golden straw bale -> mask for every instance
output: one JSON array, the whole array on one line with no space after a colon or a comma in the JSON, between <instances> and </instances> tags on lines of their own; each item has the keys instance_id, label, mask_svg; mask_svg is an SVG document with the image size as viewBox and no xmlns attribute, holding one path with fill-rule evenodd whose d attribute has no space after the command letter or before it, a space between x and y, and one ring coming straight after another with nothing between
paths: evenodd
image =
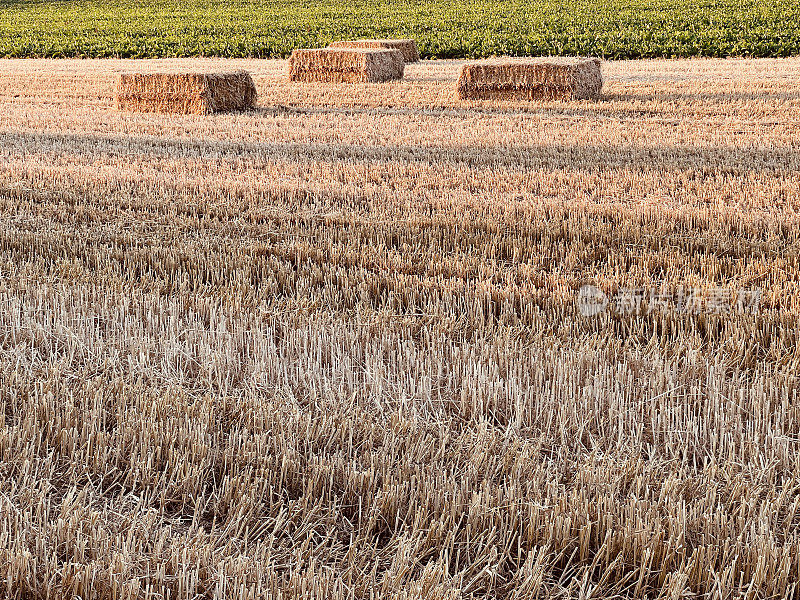
<instances>
[{"instance_id":1,"label":"golden straw bale","mask_svg":"<svg viewBox=\"0 0 800 600\"><path fill-rule=\"evenodd\" d=\"M550 58L506 59L495 59L464 64L458 82L459 98L466 100L553 100L596 99L600 97L603 81L600 59L595 58Z\"/></svg>"},{"instance_id":2,"label":"golden straw bale","mask_svg":"<svg viewBox=\"0 0 800 600\"><path fill-rule=\"evenodd\" d=\"M331 43L329 47L334 48L362 48L395 49L401 52L406 63L418 62L420 57L416 42L412 39L360 39L358 40L342 40Z\"/></svg>"},{"instance_id":3,"label":"golden straw bale","mask_svg":"<svg viewBox=\"0 0 800 600\"><path fill-rule=\"evenodd\" d=\"M118 109L131 111L188 114L208 114L213 112L244 109L254 106L257 96L255 86L249 73L243 70L223 73L130 73L119 75L115 104Z\"/></svg>"},{"instance_id":4,"label":"golden straw bale","mask_svg":"<svg viewBox=\"0 0 800 600\"><path fill-rule=\"evenodd\" d=\"M405 62L402 54L399 50L387 49L340 48L294 50L289 61L290 81L333 83L373 83L400 79L403 77Z\"/></svg>"}]
</instances>

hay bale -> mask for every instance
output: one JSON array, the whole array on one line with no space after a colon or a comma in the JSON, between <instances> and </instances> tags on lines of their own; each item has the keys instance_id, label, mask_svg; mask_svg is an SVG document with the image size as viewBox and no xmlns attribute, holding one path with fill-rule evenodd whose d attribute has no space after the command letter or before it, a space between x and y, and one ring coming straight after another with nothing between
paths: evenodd
<instances>
[{"instance_id":1,"label":"hay bale","mask_svg":"<svg viewBox=\"0 0 800 600\"><path fill-rule=\"evenodd\" d=\"M373 83L399 79L403 77L405 63L402 54L399 50L354 48L324 48L294 50L289 60L290 80L302 82L347 83Z\"/></svg>"},{"instance_id":2,"label":"hay bale","mask_svg":"<svg viewBox=\"0 0 800 600\"><path fill-rule=\"evenodd\" d=\"M497 59L464 64L458 82L459 98L466 100L553 100L596 99L600 97L603 82L600 59L595 58L540 58L536 59Z\"/></svg>"},{"instance_id":3,"label":"hay bale","mask_svg":"<svg viewBox=\"0 0 800 600\"><path fill-rule=\"evenodd\" d=\"M257 96L255 86L249 73L244 70L222 73L126 73L119 76L114 103L118 109L130 111L205 115L213 112L244 109L254 106Z\"/></svg>"},{"instance_id":4,"label":"hay bale","mask_svg":"<svg viewBox=\"0 0 800 600\"><path fill-rule=\"evenodd\" d=\"M358 40L342 40L331 43L329 47L334 48L366 48L389 49L395 49L401 52L406 63L418 62L420 58L419 52L415 40L411 39L360 39Z\"/></svg>"}]
</instances>

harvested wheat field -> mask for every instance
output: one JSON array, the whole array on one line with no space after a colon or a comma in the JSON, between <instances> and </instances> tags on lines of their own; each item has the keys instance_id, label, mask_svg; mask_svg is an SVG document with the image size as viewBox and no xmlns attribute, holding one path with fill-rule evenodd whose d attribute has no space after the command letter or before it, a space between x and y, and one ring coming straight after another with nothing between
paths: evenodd
<instances>
[{"instance_id":1,"label":"harvested wheat field","mask_svg":"<svg viewBox=\"0 0 800 600\"><path fill-rule=\"evenodd\" d=\"M455 88L461 61L409 64L404 81L380 84L289 83L284 61L0 61L0 458L0 596L11 598L388 598L401 599L534 598L797 598L800 578L800 59L604 63L605 87L600 101L512 103L460 101ZM251 71L260 99L254 111L201 116L121 113L112 107L116 76L134 70ZM647 310L612 305L590 317L578 299L587 284L618 300L626 290L647 289L677 299L688 289L703 289L705 306L692 310L648 300ZM761 290L758 302L718 311L721 287L729 300L743 290Z\"/></svg>"}]
</instances>

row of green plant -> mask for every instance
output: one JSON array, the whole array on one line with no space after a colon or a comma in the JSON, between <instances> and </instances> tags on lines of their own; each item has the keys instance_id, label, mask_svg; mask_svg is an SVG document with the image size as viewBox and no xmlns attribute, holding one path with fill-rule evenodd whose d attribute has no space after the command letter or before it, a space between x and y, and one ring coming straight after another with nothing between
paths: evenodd
<instances>
[{"instance_id":1,"label":"row of green plant","mask_svg":"<svg viewBox=\"0 0 800 600\"><path fill-rule=\"evenodd\" d=\"M221 3L208 0L171 0L152 2L137 0L82 0L76 1L0 0L0 57L169 57L184 56L283 57L296 48L319 46L336 39L360 37L415 37L425 58L466 58L496 55L595 55L610 59L700 56L786 56L800 54L800 3L795 0L574 0L453 0L381 1L349 0L232 0Z\"/></svg>"}]
</instances>

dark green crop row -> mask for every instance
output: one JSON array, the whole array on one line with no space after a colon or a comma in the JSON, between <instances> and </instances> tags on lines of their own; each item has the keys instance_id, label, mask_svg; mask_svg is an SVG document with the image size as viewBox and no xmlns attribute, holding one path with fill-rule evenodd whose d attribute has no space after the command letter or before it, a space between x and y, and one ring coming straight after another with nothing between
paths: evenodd
<instances>
[{"instance_id":1,"label":"dark green crop row","mask_svg":"<svg viewBox=\"0 0 800 600\"><path fill-rule=\"evenodd\" d=\"M330 40L360 37L415 37L426 58L455 58L512 55L589 54L612 59L691 56L784 56L800 54L800 2L796 0L537 0L369 0L229 0L225 2L206 0L173 0L146 2L139 0L0 0L0 57L158 57L191 56L264 57L286 56L293 48L326 45Z\"/></svg>"}]
</instances>

